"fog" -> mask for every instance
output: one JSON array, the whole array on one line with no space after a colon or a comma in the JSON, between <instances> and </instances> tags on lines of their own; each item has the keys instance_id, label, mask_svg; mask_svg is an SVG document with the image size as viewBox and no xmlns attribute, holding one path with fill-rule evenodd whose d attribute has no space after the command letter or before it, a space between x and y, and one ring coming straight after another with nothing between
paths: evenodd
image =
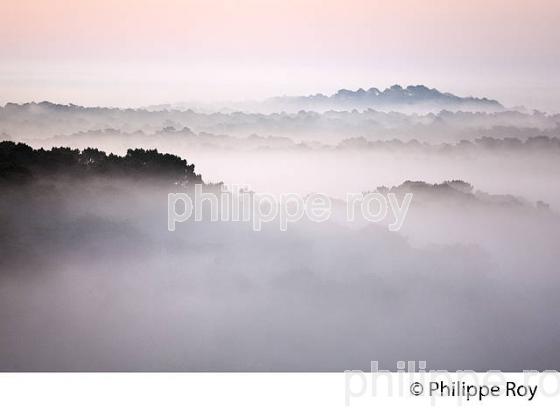
<instances>
[{"instance_id":1,"label":"fog","mask_svg":"<svg viewBox=\"0 0 560 410\"><path fill-rule=\"evenodd\" d=\"M522 108L493 112L470 110L442 110L421 114L396 111L384 111L371 108L320 112L311 111L283 112L264 114L244 111L207 113L192 110L164 109L156 111L144 109L124 109L55 104L48 102L20 104L7 104L0 108L0 133L27 141L67 135L85 136L89 133L109 132L138 137L160 133L165 135L182 134L184 138L192 133L246 137L253 134L263 136L286 137L298 142L318 141L324 143L336 143L345 138L364 137L376 140L389 140L395 138L405 141L414 140L436 143L455 142L484 136L500 138L509 137L524 138L543 135L560 138L560 115L529 110Z\"/></svg>"},{"instance_id":2,"label":"fog","mask_svg":"<svg viewBox=\"0 0 560 410\"><path fill-rule=\"evenodd\" d=\"M513 371L560 368L560 352L558 244L560 240L560 147L557 115L532 112L406 114L369 111L283 114L202 114L184 111L120 110L34 104L4 107L0 113L1 139L26 142L36 149L60 146L83 149L90 146L123 156L131 148L154 148L188 160L207 183L239 184L261 193L323 193L333 199L333 216L326 222L299 221L283 232L272 222L256 233L247 222L180 222L174 232L167 231L167 194L188 188L139 177L88 175L78 173L36 174L24 183L0 182L0 371L335 371L370 368L370 361L379 361L380 368L395 369L398 360L426 360L428 369ZM385 223L345 220L346 194L364 192L415 194L401 231L390 232ZM21 171L0 161L3 178Z\"/></svg>"},{"instance_id":3,"label":"fog","mask_svg":"<svg viewBox=\"0 0 560 410\"><path fill-rule=\"evenodd\" d=\"M449 143L422 143L415 141L404 143L398 140L372 142L363 138L346 139L334 144L316 143L300 144L289 138L251 136L243 138L190 134L186 136L179 132L169 135L144 136L107 134L97 134L34 140L30 145L38 147L66 146L81 149L93 146L122 155L129 148L143 147L176 154L194 163L207 182L223 182L229 185L241 185L257 191L274 193L293 192L304 195L317 192L342 199L349 193L369 191L381 186L396 186L407 180L417 180L436 183L446 180L460 179L473 184L477 189L497 194L510 194L520 196L534 202L541 200L560 212L560 138L540 137L524 138L480 138Z\"/></svg>"},{"instance_id":4,"label":"fog","mask_svg":"<svg viewBox=\"0 0 560 410\"><path fill-rule=\"evenodd\" d=\"M558 368L560 357L557 350L560 334L555 312L559 309L557 255L560 221L556 213L508 198L474 197L467 201L436 189L418 192L402 232L389 232L384 226L361 223L349 226L334 219L327 223L300 222L282 233L272 223L256 233L245 223L186 222L170 233L166 227L167 190L125 179L53 184L39 181L25 188L2 192L2 274L0 278L0 361L2 370L159 371L334 371L348 369L368 369L372 359L391 369L401 359L427 360L431 368L445 369L506 370Z\"/></svg>"}]
</instances>

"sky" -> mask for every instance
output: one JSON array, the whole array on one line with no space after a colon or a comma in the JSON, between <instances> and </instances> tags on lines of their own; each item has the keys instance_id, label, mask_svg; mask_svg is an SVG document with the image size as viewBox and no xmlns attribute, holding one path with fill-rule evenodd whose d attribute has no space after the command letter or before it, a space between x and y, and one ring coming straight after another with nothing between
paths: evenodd
<instances>
[{"instance_id":1,"label":"sky","mask_svg":"<svg viewBox=\"0 0 560 410\"><path fill-rule=\"evenodd\" d=\"M423 84L463 96L471 95L495 98L510 106L520 105L560 113L560 2L556 0L436 0L299 0L23 0L0 0L0 103L50 100L59 103L134 107L151 104L191 101L212 101L258 99L276 95L332 93L341 88L382 88L395 84Z\"/></svg>"}]
</instances>

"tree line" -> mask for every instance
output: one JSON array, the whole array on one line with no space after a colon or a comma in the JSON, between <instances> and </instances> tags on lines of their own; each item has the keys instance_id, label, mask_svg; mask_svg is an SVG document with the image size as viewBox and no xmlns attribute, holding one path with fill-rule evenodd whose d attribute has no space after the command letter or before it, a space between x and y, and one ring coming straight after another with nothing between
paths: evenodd
<instances>
[{"instance_id":1,"label":"tree line","mask_svg":"<svg viewBox=\"0 0 560 410\"><path fill-rule=\"evenodd\" d=\"M170 183L180 184L197 183L202 183L201 175L195 173L195 164L188 164L186 160L175 155L159 153L157 150L129 149L124 156L108 154L95 148L89 148L82 150L60 147L47 150L41 148L35 149L23 143L16 143L9 141L2 141L0 145L0 181L4 183L21 183L30 182L42 177L62 176L77 177L99 176L112 177L125 177L139 179L160 179Z\"/></svg>"}]
</instances>

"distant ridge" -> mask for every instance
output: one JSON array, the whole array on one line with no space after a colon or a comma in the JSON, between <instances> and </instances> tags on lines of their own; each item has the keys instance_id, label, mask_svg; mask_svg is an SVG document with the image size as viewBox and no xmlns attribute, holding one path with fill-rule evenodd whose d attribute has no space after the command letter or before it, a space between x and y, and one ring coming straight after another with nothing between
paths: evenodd
<instances>
[{"instance_id":1,"label":"distant ridge","mask_svg":"<svg viewBox=\"0 0 560 410\"><path fill-rule=\"evenodd\" d=\"M318 94L306 96L289 96L273 97L263 102L267 104L274 105L288 109L297 107L301 109L322 111L332 109L365 109L369 108L385 110L406 111L417 109L421 111L459 110L472 111L500 111L504 109L503 105L496 100L485 98L471 97L460 97L450 93L445 93L433 88L429 88L424 85L410 85L405 88L399 85L394 85L383 90L373 87L366 90L362 88L355 90L341 89L329 96L322 94Z\"/></svg>"},{"instance_id":2,"label":"distant ridge","mask_svg":"<svg viewBox=\"0 0 560 410\"><path fill-rule=\"evenodd\" d=\"M147 110L166 110L173 109L182 110L193 109L200 112L234 112L238 111L267 114L284 112L293 113L300 111L313 111L317 112L363 110L371 109L386 112L391 111L422 114L431 113L437 113L441 111L492 112L504 111L505 107L497 100L472 96L462 97L422 85L410 85L404 88L400 85L396 84L383 90L373 87L366 89L360 88L356 90L341 89L332 95L328 95L319 93L305 96L278 96L259 101L236 101L209 103L193 102L184 102L173 104L163 104L148 106Z\"/></svg>"}]
</instances>

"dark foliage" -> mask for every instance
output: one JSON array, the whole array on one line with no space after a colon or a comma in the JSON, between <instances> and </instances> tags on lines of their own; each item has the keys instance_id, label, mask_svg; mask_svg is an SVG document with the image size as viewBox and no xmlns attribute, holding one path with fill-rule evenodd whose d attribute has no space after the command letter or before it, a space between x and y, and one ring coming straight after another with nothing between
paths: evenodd
<instances>
[{"instance_id":1,"label":"dark foliage","mask_svg":"<svg viewBox=\"0 0 560 410\"><path fill-rule=\"evenodd\" d=\"M5 141L0 143L0 183L26 183L42 177L62 176L67 177L88 177L92 176L121 177L140 179L160 179L167 182L183 184L190 183L202 183L201 176L194 172L195 166L177 156L169 154L161 154L157 150L129 149L126 156L108 155L104 152L94 148L88 148L81 151L77 149L63 148L53 148L49 150L39 149L35 150L26 144Z\"/></svg>"}]
</instances>

